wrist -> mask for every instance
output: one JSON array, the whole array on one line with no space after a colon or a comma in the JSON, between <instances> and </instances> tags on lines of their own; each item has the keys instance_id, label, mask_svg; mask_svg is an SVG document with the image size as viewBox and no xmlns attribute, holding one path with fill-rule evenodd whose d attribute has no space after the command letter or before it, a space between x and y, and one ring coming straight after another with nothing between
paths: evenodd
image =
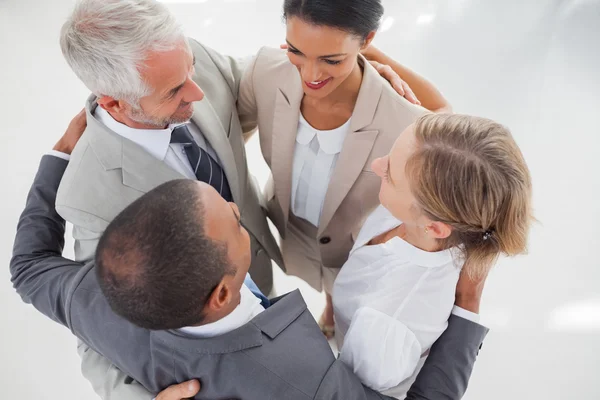
<instances>
[{"instance_id":1,"label":"wrist","mask_svg":"<svg viewBox=\"0 0 600 400\"><path fill-rule=\"evenodd\" d=\"M481 295L477 294L456 294L455 305L461 308L479 315L479 311L481 300Z\"/></svg>"},{"instance_id":2,"label":"wrist","mask_svg":"<svg viewBox=\"0 0 600 400\"><path fill-rule=\"evenodd\" d=\"M72 148L61 139L61 140L58 141L53 148L53 150L70 155L72 151Z\"/></svg>"}]
</instances>

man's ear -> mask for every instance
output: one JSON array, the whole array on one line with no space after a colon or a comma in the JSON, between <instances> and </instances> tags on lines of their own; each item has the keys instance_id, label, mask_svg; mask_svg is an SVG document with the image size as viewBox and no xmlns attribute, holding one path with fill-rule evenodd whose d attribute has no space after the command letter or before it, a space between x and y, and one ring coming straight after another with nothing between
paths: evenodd
<instances>
[{"instance_id":1,"label":"man's ear","mask_svg":"<svg viewBox=\"0 0 600 400\"><path fill-rule=\"evenodd\" d=\"M232 293L230 288L223 279L211 293L205 307L209 308L213 312L217 312L229 304L232 300Z\"/></svg>"},{"instance_id":2,"label":"man's ear","mask_svg":"<svg viewBox=\"0 0 600 400\"><path fill-rule=\"evenodd\" d=\"M124 102L120 100L116 100L109 96L100 96L97 100L98 105L107 111L112 115L116 114L117 115L121 114L125 109L126 106Z\"/></svg>"}]
</instances>

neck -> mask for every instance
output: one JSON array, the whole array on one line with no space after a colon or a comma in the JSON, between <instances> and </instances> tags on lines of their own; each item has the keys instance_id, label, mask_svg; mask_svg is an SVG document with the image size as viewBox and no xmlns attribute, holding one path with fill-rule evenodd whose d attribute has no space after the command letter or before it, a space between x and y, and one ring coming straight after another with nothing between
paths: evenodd
<instances>
[{"instance_id":1,"label":"neck","mask_svg":"<svg viewBox=\"0 0 600 400\"><path fill-rule=\"evenodd\" d=\"M231 303L230 307L225 307L219 310L212 312L205 312L203 317L200 323L193 325L194 326L201 326L210 324L218 321L226 317L232 313L237 307L241 303L241 299L236 303Z\"/></svg>"},{"instance_id":2,"label":"neck","mask_svg":"<svg viewBox=\"0 0 600 400\"><path fill-rule=\"evenodd\" d=\"M424 251L431 252L436 252L440 251L444 249L440 244L438 240L429 236L425 234L422 227L414 226L408 226L405 224L403 224L393 230L397 231L394 236L398 236L408 243Z\"/></svg>"},{"instance_id":3,"label":"neck","mask_svg":"<svg viewBox=\"0 0 600 400\"><path fill-rule=\"evenodd\" d=\"M157 126L153 124L147 123L137 122L123 114L117 114L113 112L107 110L107 111L115 121L134 129L157 130L167 129L168 125L164 126Z\"/></svg>"}]
</instances>

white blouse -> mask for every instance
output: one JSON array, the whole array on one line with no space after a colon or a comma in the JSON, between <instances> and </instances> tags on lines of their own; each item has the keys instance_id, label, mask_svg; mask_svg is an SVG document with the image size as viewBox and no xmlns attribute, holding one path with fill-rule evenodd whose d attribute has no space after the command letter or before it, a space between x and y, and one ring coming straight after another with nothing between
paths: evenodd
<instances>
[{"instance_id":1,"label":"white blouse","mask_svg":"<svg viewBox=\"0 0 600 400\"><path fill-rule=\"evenodd\" d=\"M291 209L294 215L308 221L316 227L318 226L328 186L350 125L350 120L338 128L326 131L314 129L300 114L294 154L292 178Z\"/></svg>"},{"instance_id":2,"label":"white blouse","mask_svg":"<svg viewBox=\"0 0 600 400\"><path fill-rule=\"evenodd\" d=\"M341 350L340 359L351 367L364 384L389 396L403 399L425 360L425 354L447 327L447 321L452 311L455 298L455 290L461 267L455 260L453 251L427 252L414 247L397 236L380 245L366 245L371 239L400 225L402 221L396 220L384 206L379 206L365 221L347 261L341 270L334 284L333 297L337 345Z\"/></svg>"}]
</instances>

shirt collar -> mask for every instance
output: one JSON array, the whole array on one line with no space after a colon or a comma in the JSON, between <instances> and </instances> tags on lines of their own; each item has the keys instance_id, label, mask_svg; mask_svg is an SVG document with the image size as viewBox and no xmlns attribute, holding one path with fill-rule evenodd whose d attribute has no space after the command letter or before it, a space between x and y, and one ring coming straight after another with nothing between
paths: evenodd
<instances>
[{"instance_id":1,"label":"shirt collar","mask_svg":"<svg viewBox=\"0 0 600 400\"><path fill-rule=\"evenodd\" d=\"M94 116L108 128L119 135L137 144L153 156L160 160L164 160L170 144L172 130L179 125L170 125L165 129L140 129L132 128L117 121L105 110L99 105L94 112Z\"/></svg>"},{"instance_id":2,"label":"shirt collar","mask_svg":"<svg viewBox=\"0 0 600 400\"><path fill-rule=\"evenodd\" d=\"M318 130L312 127L305 119L302 114L300 114L299 125L299 130L296 138L296 142L303 145L308 145L316 135L319 143L320 150L327 154L334 155L341 152L345 138L350 126L350 119L340 127L332 130Z\"/></svg>"},{"instance_id":3,"label":"shirt collar","mask_svg":"<svg viewBox=\"0 0 600 400\"><path fill-rule=\"evenodd\" d=\"M398 237L395 237L386 243L386 247L395 253L400 258L422 267L431 268L436 268L450 263L461 264L458 262L460 256L459 252L452 248L434 252L429 252L418 248Z\"/></svg>"},{"instance_id":4,"label":"shirt collar","mask_svg":"<svg viewBox=\"0 0 600 400\"><path fill-rule=\"evenodd\" d=\"M221 335L225 333L230 332L246 324L262 311L264 311L259 299L252 293L248 287L244 284L240 291L241 296L240 303L232 312L223 318L212 323L199 326L184 327L177 330L181 332L196 337L212 337Z\"/></svg>"}]
</instances>

